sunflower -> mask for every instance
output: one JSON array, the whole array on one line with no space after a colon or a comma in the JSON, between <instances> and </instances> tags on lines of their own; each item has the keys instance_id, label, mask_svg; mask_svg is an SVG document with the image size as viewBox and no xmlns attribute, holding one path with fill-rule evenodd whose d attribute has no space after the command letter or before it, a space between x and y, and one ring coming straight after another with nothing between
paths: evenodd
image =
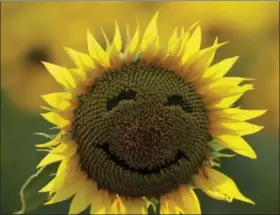
<instances>
[{"instance_id":1,"label":"sunflower","mask_svg":"<svg viewBox=\"0 0 280 215\"><path fill-rule=\"evenodd\" d=\"M246 91L254 89L252 84L240 84L251 79L237 77L224 77L239 57L228 58L211 66L217 48L226 45L215 40L212 46L200 50L201 38L201 27L197 24L192 25L189 30L175 28L167 44L161 44L157 30L157 21L158 13L156 13L148 25L141 40L139 26L131 37L127 33L127 42L122 50L123 42L119 27L116 22L114 38L111 43L105 38L107 45L106 49L102 48L92 35L88 32L87 36L89 55L65 48L77 67L70 69L44 62L47 69L57 82L63 86L66 91L42 95L43 99L52 107L44 108L50 111L40 114L47 120L61 130L50 142L37 145L38 148L46 148L49 152L39 163L38 168L44 167L53 163L60 162L54 178L39 191L49 193L49 201L45 204L52 204L72 198L69 214L77 214L90 207L90 214L146 214L148 207L158 205L161 214L201 214L200 205L194 190L199 189L214 199L231 202L235 199L253 204L255 203L241 193L232 179L215 169L219 164L219 158L228 155L221 152L222 149L229 149L238 154L254 159L256 155L254 151L241 136L254 133L264 128L244 121L263 115L265 110L246 110L232 106Z\"/></svg>"}]
</instances>

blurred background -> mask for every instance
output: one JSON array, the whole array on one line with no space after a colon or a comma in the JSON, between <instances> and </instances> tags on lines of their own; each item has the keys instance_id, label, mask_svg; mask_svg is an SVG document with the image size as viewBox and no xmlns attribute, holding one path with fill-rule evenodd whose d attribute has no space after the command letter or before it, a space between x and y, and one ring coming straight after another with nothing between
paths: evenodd
<instances>
[{"instance_id":1,"label":"blurred background","mask_svg":"<svg viewBox=\"0 0 280 215\"><path fill-rule=\"evenodd\" d=\"M32 135L35 132L43 132L49 129L50 125L39 116L40 106L45 104L39 95L52 92L60 89L56 83L39 61L47 61L66 66L73 66L63 48L67 46L83 52L87 52L86 43L86 29L90 29L92 33L101 43L105 45L100 29L101 25L111 39L113 34L115 19L120 25L124 36L126 22L134 32L137 19L142 30L156 11L160 10L159 25L160 39L164 41L170 36L175 26L189 26L198 20L202 26L203 40L203 46L211 45L217 35L221 41L231 41L228 45L220 49L217 54L216 60L237 55L242 56L228 75L235 76L243 76L255 79L255 90L246 94L240 102L243 107L249 109L268 109L268 113L253 122L266 126L262 132L246 138L258 154L258 160L251 160L241 157L236 157L222 162L222 170L234 179L244 194L256 201L256 207L238 202L230 204L209 199L200 192L202 211L206 214L257 214L261 213L272 214L279 214L279 60L279 6L277 2L27 2L1 2L1 214L8 214L20 209L19 190L28 177L35 172L35 167L44 153L35 151L34 145L45 141L44 138ZM66 213L68 203L54 205L38 208L34 213L54 214Z\"/></svg>"}]
</instances>

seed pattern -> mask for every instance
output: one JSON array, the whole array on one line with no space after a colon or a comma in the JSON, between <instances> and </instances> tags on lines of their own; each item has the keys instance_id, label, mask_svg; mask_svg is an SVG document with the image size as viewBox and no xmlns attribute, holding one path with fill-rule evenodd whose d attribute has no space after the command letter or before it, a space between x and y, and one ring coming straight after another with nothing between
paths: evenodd
<instances>
[{"instance_id":1,"label":"seed pattern","mask_svg":"<svg viewBox=\"0 0 280 215\"><path fill-rule=\"evenodd\" d=\"M208 119L203 101L195 92L191 83L186 83L177 73L149 64L145 64L138 61L123 65L120 71L108 71L103 76L96 79L93 86L84 94L78 97L80 104L76 109L71 133L78 145L78 151L82 169L88 173L89 177L96 181L100 187L120 195L133 197L140 196L150 197L160 195L169 191L186 182L197 170L201 166L209 137L208 128Z\"/></svg>"}]
</instances>

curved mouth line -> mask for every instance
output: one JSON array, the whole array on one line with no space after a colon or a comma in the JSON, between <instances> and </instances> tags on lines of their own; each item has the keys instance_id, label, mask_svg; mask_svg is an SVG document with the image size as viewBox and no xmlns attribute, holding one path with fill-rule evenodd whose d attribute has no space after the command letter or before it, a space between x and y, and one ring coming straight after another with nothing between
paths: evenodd
<instances>
[{"instance_id":1,"label":"curved mouth line","mask_svg":"<svg viewBox=\"0 0 280 215\"><path fill-rule=\"evenodd\" d=\"M112 161L117 165L128 171L136 172L142 175L147 175L160 173L162 169L168 168L172 165L177 164L179 164L179 160L186 159L184 160L189 160L189 159L185 153L181 150L177 150L177 153L174 160L170 162L164 162L166 163L162 165L152 169L145 168L137 169L129 166L125 161L121 159L117 156L111 153L109 149L109 143L105 142L104 144L100 145L97 146L97 147L105 152L111 161Z\"/></svg>"}]
</instances>

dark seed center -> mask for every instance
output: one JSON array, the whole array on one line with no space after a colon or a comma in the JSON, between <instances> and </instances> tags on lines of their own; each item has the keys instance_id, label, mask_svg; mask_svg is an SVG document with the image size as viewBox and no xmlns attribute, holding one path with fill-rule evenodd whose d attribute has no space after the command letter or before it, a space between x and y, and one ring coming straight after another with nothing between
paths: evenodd
<instances>
[{"instance_id":1,"label":"dark seed center","mask_svg":"<svg viewBox=\"0 0 280 215\"><path fill-rule=\"evenodd\" d=\"M138 61L122 67L121 71L106 72L104 76L96 79L94 84L87 92L79 97L80 105L75 111L76 116L72 126L72 135L77 144L82 169L88 173L89 177L96 181L100 187L125 196L156 196L167 192L186 182L197 170L202 165L208 137L208 120L203 101L193 89L192 84L184 82L181 77L174 72L150 65L142 64Z\"/></svg>"}]
</instances>

